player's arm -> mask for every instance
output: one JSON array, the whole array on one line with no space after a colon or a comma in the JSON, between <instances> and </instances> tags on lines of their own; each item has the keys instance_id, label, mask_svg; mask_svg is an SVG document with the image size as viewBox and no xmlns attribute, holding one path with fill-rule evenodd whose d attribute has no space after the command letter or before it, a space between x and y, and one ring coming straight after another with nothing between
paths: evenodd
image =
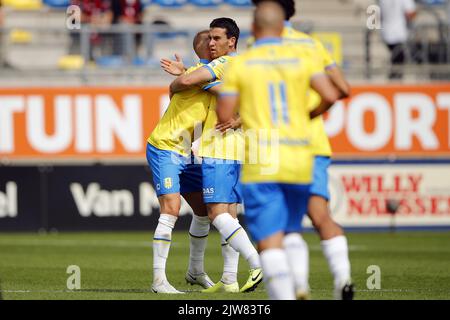
<instances>
[{"instance_id":1,"label":"player's arm","mask_svg":"<svg viewBox=\"0 0 450 320\"><path fill-rule=\"evenodd\" d=\"M170 86L170 92L175 93L191 88L190 87L204 83L213 80L215 80L215 76L210 72L208 68L202 67L188 74L184 74L178 77L172 82Z\"/></svg>"},{"instance_id":2,"label":"player's arm","mask_svg":"<svg viewBox=\"0 0 450 320\"><path fill-rule=\"evenodd\" d=\"M339 100L340 94L339 90L334 86L328 75L324 74L317 74L311 78L310 83L311 88L315 90L321 97L321 101L318 106L313 109L310 113L310 118L312 119L321 115L328 111L335 102Z\"/></svg>"},{"instance_id":3,"label":"player's arm","mask_svg":"<svg viewBox=\"0 0 450 320\"><path fill-rule=\"evenodd\" d=\"M223 123L219 122L216 124L215 129L221 132L221 133L225 133L227 130L232 129L238 129L242 124L241 119L239 114L234 114L231 119L226 122Z\"/></svg>"},{"instance_id":4,"label":"player's arm","mask_svg":"<svg viewBox=\"0 0 450 320\"><path fill-rule=\"evenodd\" d=\"M341 69L335 64L326 68L327 73L334 86L339 90L340 94L340 99L344 99L350 96L350 86L345 77Z\"/></svg>"},{"instance_id":5,"label":"player's arm","mask_svg":"<svg viewBox=\"0 0 450 320\"><path fill-rule=\"evenodd\" d=\"M216 110L217 115L218 119L218 125L224 126L231 121L234 121L235 114L235 110L239 107L239 98L238 94L234 94L222 93L219 98Z\"/></svg>"},{"instance_id":6,"label":"player's arm","mask_svg":"<svg viewBox=\"0 0 450 320\"><path fill-rule=\"evenodd\" d=\"M315 40L319 53L323 60L323 64L325 67L325 69L332 82L340 92L340 98L342 99L347 98L350 94L350 85L346 80L344 75L342 71L331 56L330 54L319 40Z\"/></svg>"},{"instance_id":7,"label":"player's arm","mask_svg":"<svg viewBox=\"0 0 450 320\"><path fill-rule=\"evenodd\" d=\"M241 120L239 115L235 114L230 120L224 123L218 123L216 124L215 129L223 133L227 131L229 129L236 129L240 127L241 125ZM215 81L217 82L209 83L202 88L215 96L219 96L223 86L221 81Z\"/></svg>"},{"instance_id":8,"label":"player's arm","mask_svg":"<svg viewBox=\"0 0 450 320\"><path fill-rule=\"evenodd\" d=\"M179 76L181 75L187 70L184 65L182 58L177 54L175 54L175 59L177 60L172 60L164 58L163 57L160 61L160 65L163 70L168 73L175 76Z\"/></svg>"},{"instance_id":9,"label":"player's arm","mask_svg":"<svg viewBox=\"0 0 450 320\"><path fill-rule=\"evenodd\" d=\"M179 92L187 89L191 87L196 85L200 85L206 82L213 82L218 79L222 79L228 59L221 57L214 60L208 64L188 74L184 74L179 77L171 84L170 89L173 93Z\"/></svg>"},{"instance_id":10,"label":"player's arm","mask_svg":"<svg viewBox=\"0 0 450 320\"><path fill-rule=\"evenodd\" d=\"M229 63L222 87L220 93L217 104L216 111L218 119L218 125L222 132L227 130L229 126L240 124L240 118L237 114L239 108L240 76L240 64L238 60L234 60Z\"/></svg>"}]
</instances>

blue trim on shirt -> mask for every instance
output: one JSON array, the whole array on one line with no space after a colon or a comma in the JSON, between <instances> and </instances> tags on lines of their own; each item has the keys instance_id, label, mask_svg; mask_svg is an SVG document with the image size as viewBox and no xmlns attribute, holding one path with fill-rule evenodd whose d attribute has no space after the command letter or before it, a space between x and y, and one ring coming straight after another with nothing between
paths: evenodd
<instances>
[{"instance_id":1,"label":"blue trim on shirt","mask_svg":"<svg viewBox=\"0 0 450 320\"><path fill-rule=\"evenodd\" d=\"M227 55L233 57L238 55L237 52L232 52Z\"/></svg>"},{"instance_id":2,"label":"blue trim on shirt","mask_svg":"<svg viewBox=\"0 0 450 320\"><path fill-rule=\"evenodd\" d=\"M255 41L254 46L255 47L263 45L269 45L267 44L276 45L281 45L282 43L282 39L280 36L279 38L273 37L265 37L267 38L262 38Z\"/></svg>"},{"instance_id":3,"label":"blue trim on shirt","mask_svg":"<svg viewBox=\"0 0 450 320\"><path fill-rule=\"evenodd\" d=\"M335 62L331 64L330 64L325 67L325 70L327 70L337 66L336 62Z\"/></svg>"},{"instance_id":4,"label":"blue trim on shirt","mask_svg":"<svg viewBox=\"0 0 450 320\"><path fill-rule=\"evenodd\" d=\"M291 28L293 27L291 22L286 20L285 22L284 20L284 27Z\"/></svg>"},{"instance_id":5,"label":"blue trim on shirt","mask_svg":"<svg viewBox=\"0 0 450 320\"><path fill-rule=\"evenodd\" d=\"M205 91L217 85L221 84L221 82L219 81L215 82L209 84L204 87L203 86L203 90L205 90Z\"/></svg>"},{"instance_id":6,"label":"blue trim on shirt","mask_svg":"<svg viewBox=\"0 0 450 320\"><path fill-rule=\"evenodd\" d=\"M208 64L210 61L207 59L200 59L199 62L203 64Z\"/></svg>"},{"instance_id":7,"label":"blue trim on shirt","mask_svg":"<svg viewBox=\"0 0 450 320\"><path fill-rule=\"evenodd\" d=\"M215 73L212 68L208 65L204 65L203 67L205 67L211 74L213 78L212 77L212 81L215 81L216 79L217 78Z\"/></svg>"}]
</instances>

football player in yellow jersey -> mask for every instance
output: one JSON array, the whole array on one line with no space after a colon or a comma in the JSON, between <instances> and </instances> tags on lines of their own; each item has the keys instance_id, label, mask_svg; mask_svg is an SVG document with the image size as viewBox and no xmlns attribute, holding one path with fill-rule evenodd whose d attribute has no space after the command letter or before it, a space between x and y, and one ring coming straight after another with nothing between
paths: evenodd
<instances>
[{"instance_id":1,"label":"football player in yellow jersey","mask_svg":"<svg viewBox=\"0 0 450 320\"><path fill-rule=\"evenodd\" d=\"M313 156L309 142L311 133L310 111L307 104L310 87L319 93L322 100L311 114L319 115L327 110L339 98L339 93L324 72L323 65L314 52L304 51L300 47L283 44L281 37L283 27L284 15L282 7L274 1L259 3L254 13L253 31L256 41L255 46L247 52L231 61L226 72L217 109L218 118L221 123L229 121L238 109L246 138L245 157L242 172L245 217L253 238L257 241L267 289L271 299L295 299L296 295L294 282L292 275L297 267L290 258L292 254L285 246L285 234L298 233L301 229L301 219L306 210L313 170Z\"/></svg>"},{"instance_id":2,"label":"football player in yellow jersey","mask_svg":"<svg viewBox=\"0 0 450 320\"><path fill-rule=\"evenodd\" d=\"M179 214L181 203L180 193L186 199L194 212L193 219L196 223L196 230L190 229L190 254L189 269L185 279L192 284L198 284L206 288L215 285L203 270L203 258L206 245L206 237L209 233L210 223L205 206L202 199L202 176L200 163L196 162L191 152L191 146L194 139L194 128L206 119L208 109L212 98L211 94L198 88L193 88L172 96L168 109L153 131L148 139L147 152L147 158L152 174L155 188L161 208L161 212L153 241L153 277L152 290L157 293L181 293L168 282L165 271L166 262L168 257L171 241L171 233ZM194 42L194 49L201 60L198 65L186 71L189 73L199 68L210 61L209 40L209 30L197 33Z\"/></svg>"},{"instance_id":3,"label":"football player in yellow jersey","mask_svg":"<svg viewBox=\"0 0 450 320\"><path fill-rule=\"evenodd\" d=\"M322 248L334 278L334 298L340 300L351 300L353 296L353 286L351 282L350 262L348 255L348 244L342 228L333 220L329 212L328 203L330 196L328 189L328 169L330 165L332 152L328 137L326 133L322 117L317 117L312 121L313 131L313 151L315 155L314 172L314 179L311 188L311 194L308 205L308 214L321 239ZM296 11L294 0L272 0L282 5L285 15L285 25L282 35L285 43L298 44L308 50L314 47L319 50L319 55L323 60L324 67L329 77L335 86L341 93L341 99L349 96L350 88L340 69L320 42L306 34L295 30L289 21ZM306 243L299 234L296 240L291 239L291 244L296 242L295 246L303 248L303 253L295 255L299 258L298 265L303 261L308 261L308 249ZM304 271L300 272L303 276L299 276L299 286L303 287L306 295L308 290L307 280L308 262L303 264ZM312 91L310 97L310 107L314 107L320 99L316 92ZM252 0L255 5L264 0Z\"/></svg>"},{"instance_id":4,"label":"football player in yellow jersey","mask_svg":"<svg viewBox=\"0 0 450 320\"><path fill-rule=\"evenodd\" d=\"M262 280L262 272L258 254L237 218L237 203L242 203L242 198L239 181L240 163L239 158L240 144L244 146L239 133L231 130L223 135L215 131L235 128L235 123L233 119L217 128L217 117L215 111L215 104L213 103L210 108L203 130L199 154L202 158L203 192L203 199L206 204L210 220L221 234L223 247L226 248L228 244L235 252L228 252L229 259L225 259L224 270L221 280L213 287L203 291L208 292L226 291L231 292L246 292L253 291ZM239 37L239 28L231 18L219 18L212 21L210 25L210 45L211 55L214 60L209 64L191 73L181 75L170 86L171 92L176 93L197 86L206 88L222 79L225 67L236 53L237 42ZM242 255L248 262L250 266L250 273L247 281L240 289L237 280L238 254ZM226 147L232 145L232 151L228 152ZM210 82L205 86L206 81Z\"/></svg>"}]
</instances>

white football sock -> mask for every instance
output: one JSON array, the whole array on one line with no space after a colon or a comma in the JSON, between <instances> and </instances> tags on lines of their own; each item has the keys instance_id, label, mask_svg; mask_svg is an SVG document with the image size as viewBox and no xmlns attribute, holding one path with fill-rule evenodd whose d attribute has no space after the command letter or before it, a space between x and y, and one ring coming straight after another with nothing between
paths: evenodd
<instances>
[{"instance_id":1,"label":"white football sock","mask_svg":"<svg viewBox=\"0 0 450 320\"><path fill-rule=\"evenodd\" d=\"M194 214L191 223L189 231L190 239L189 273L193 275L199 275L204 273L204 255L207 243L207 237L209 233L210 227L210 221L208 216L202 217Z\"/></svg>"},{"instance_id":2,"label":"white football sock","mask_svg":"<svg viewBox=\"0 0 450 320\"><path fill-rule=\"evenodd\" d=\"M283 249L268 249L261 252L260 256L263 269L265 286L269 295L269 299L274 300L296 300L294 284L290 270L286 253Z\"/></svg>"},{"instance_id":3,"label":"white football sock","mask_svg":"<svg viewBox=\"0 0 450 320\"><path fill-rule=\"evenodd\" d=\"M261 265L258 254L255 248L249 238L247 234L240 224L237 219L235 219L228 213L224 213L217 216L212 223L233 249L240 253L248 262L251 269L260 268Z\"/></svg>"},{"instance_id":4,"label":"white football sock","mask_svg":"<svg viewBox=\"0 0 450 320\"><path fill-rule=\"evenodd\" d=\"M331 239L321 241L322 249L325 256L329 265L329 267L334 279L334 283L335 287L341 286L347 282L351 280L351 275L350 264L348 254L348 247L347 240L345 236L338 236Z\"/></svg>"},{"instance_id":5,"label":"white football sock","mask_svg":"<svg viewBox=\"0 0 450 320\"><path fill-rule=\"evenodd\" d=\"M309 278L309 253L307 244L299 233L290 233L284 237L284 242L283 242L289 265L293 276L296 289L298 291L309 292L308 276Z\"/></svg>"},{"instance_id":6,"label":"white football sock","mask_svg":"<svg viewBox=\"0 0 450 320\"><path fill-rule=\"evenodd\" d=\"M226 284L231 284L237 282L237 277L239 258L239 252L235 251L225 240L224 236L221 236L221 242L222 254L224 261L223 273L221 281Z\"/></svg>"},{"instance_id":7,"label":"white football sock","mask_svg":"<svg viewBox=\"0 0 450 320\"><path fill-rule=\"evenodd\" d=\"M153 281L157 280L159 281L163 280L167 280L165 272L166 264L170 248L172 231L175 225L177 217L167 214L161 213L159 218L157 227L154 234L153 243Z\"/></svg>"}]
</instances>

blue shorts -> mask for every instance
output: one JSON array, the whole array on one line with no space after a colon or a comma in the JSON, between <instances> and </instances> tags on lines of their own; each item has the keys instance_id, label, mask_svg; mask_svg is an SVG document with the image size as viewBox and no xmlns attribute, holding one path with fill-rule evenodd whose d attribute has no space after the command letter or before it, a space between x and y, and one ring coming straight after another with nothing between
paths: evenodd
<instances>
[{"instance_id":1,"label":"blue shorts","mask_svg":"<svg viewBox=\"0 0 450 320\"><path fill-rule=\"evenodd\" d=\"M316 156L314 161L313 182L310 191L311 195L316 195L321 197L329 201L330 197L328 186L328 168L331 163L330 157Z\"/></svg>"},{"instance_id":2,"label":"blue shorts","mask_svg":"<svg viewBox=\"0 0 450 320\"><path fill-rule=\"evenodd\" d=\"M154 186L158 197L165 194L181 193L198 192L202 192L202 179L201 164L196 162L194 156L189 157L185 157L173 151L163 150L157 148L148 143L147 146L147 160L152 173Z\"/></svg>"},{"instance_id":3,"label":"blue shorts","mask_svg":"<svg viewBox=\"0 0 450 320\"><path fill-rule=\"evenodd\" d=\"M242 203L242 191L239 179L240 175L240 162L235 160L224 160L204 157L201 166L203 178L203 199L205 203Z\"/></svg>"},{"instance_id":4,"label":"blue shorts","mask_svg":"<svg viewBox=\"0 0 450 320\"><path fill-rule=\"evenodd\" d=\"M245 219L250 233L253 239L257 242L263 240L276 233L281 232L289 233L296 232L301 232L302 228L301 223L304 216L307 210L307 205L309 197L309 191L310 185L271 183L253 183L251 184L243 184L243 191L245 211Z\"/></svg>"}]
</instances>

